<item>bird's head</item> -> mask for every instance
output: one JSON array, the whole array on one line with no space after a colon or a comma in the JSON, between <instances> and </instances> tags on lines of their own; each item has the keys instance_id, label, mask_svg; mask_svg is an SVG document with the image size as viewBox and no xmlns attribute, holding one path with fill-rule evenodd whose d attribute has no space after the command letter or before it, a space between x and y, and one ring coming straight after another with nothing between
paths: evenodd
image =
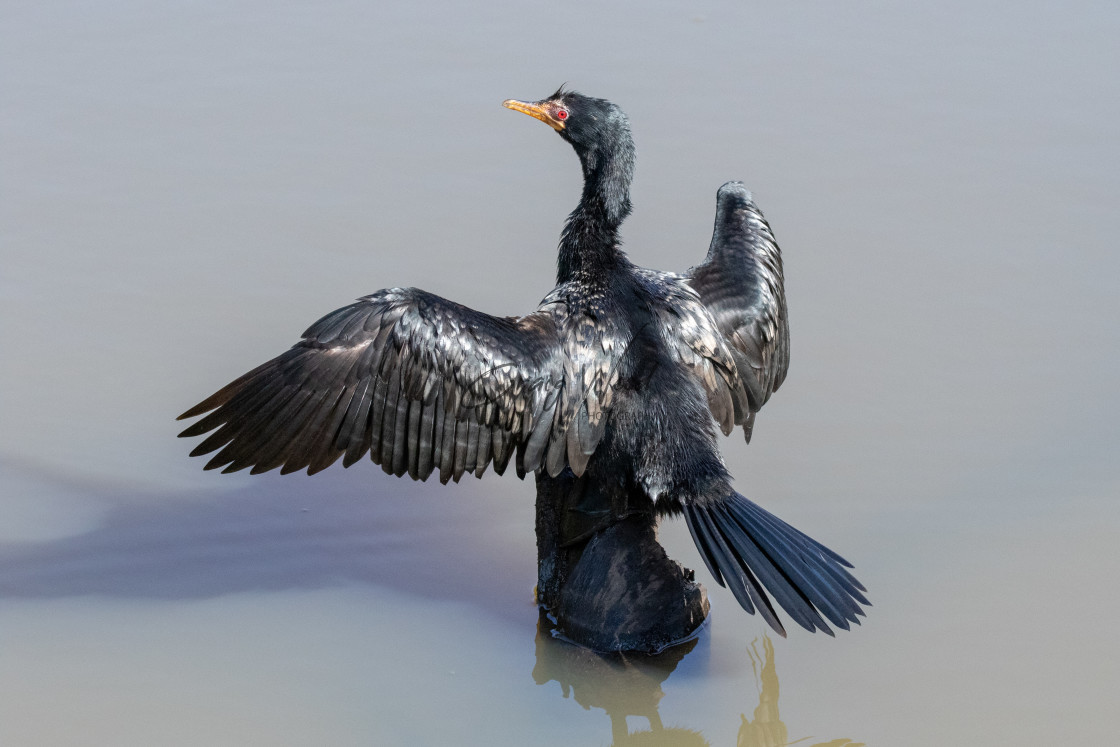
<instances>
[{"instance_id":1,"label":"bird's head","mask_svg":"<svg viewBox=\"0 0 1120 747\"><path fill-rule=\"evenodd\" d=\"M546 123L571 144L581 161L585 178L594 188L602 191L615 219L620 221L629 211L628 190L633 171L634 151L628 118L619 107L607 100L587 96L561 88L551 96L535 102L507 100L502 104L506 107L524 113Z\"/></svg>"},{"instance_id":2,"label":"bird's head","mask_svg":"<svg viewBox=\"0 0 1120 747\"><path fill-rule=\"evenodd\" d=\"M624 132L629 136L629 123L626 116L619 107L607 100L589 97L573 91L567 91L562 88L551 96L536 102L528 102L516 100L505 100L503 106L527 114L548 124L554 129L578 151L593 150L602 144L616 139Z\"/></svg>"}]
</instances>

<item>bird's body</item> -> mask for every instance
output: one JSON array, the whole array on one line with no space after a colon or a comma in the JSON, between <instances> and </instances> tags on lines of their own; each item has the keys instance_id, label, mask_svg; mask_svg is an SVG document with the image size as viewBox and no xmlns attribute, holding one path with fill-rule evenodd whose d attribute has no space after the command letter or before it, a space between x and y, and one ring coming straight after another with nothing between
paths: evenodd
<instances>
[{"instance_id":1,"label":"bird's body","mask_svg":"<svg viewBox=\"0 0 1120 747\"><path fill-rule=\"evenodd\" d=\"M591 435L585 438L582 417L577 421L579 440L585 444L586 468L574 467L596 481L637 485L653 502L667 508L728 485L728 476L719 455L713 418L704 381L688 367L707 367L713 397L727 396L727 385L712 369L710 359L702 358L705 339L715 348L719 336L696 294L680 276L649 271L626 263L612 274L610 287L590 291L586 285L573 283L562 285L549 296L562 320L566 345L576 353L589 352L595 374L609 394L608 413L597 427L588 417ZM688 339L682 336L684 326L690 326Z\"/></svg>"},{"instance_id":2,"label":"bird's body","mask_svg":"<svg viewBox=\"0 0 1120 747\"><path fill-rule=\"evenodd\" d=\"M743 185L729 182L718 191L715 231L706 261L681 275L636 267L619 248L618 227L629 213L633 147L626 116L612 103L561 90L541 102L505 104L548 123L576 148L585 174L583 198L566 223L559 247L557 285L534 312L519 318L492 317L416 289L385 289L325 316L292 349L246 374L180 417L206 415L181 435L199 435L215 429L191 454L218 452L206 468L318 472L341 457L347 466L367 453L388 472L424 480L437 469L443 482L493 466L501 473L512 459L519 475L537 471L554 478L567 469L594 482L645 495L659 514L684 513L699 549L717 581L726 581L746 610L758 610L777 631L784 632L763 587L804 627L830 632L821 615L845 630L867 603L843 559L734 492L719 451L716 431L742 426L749 441L756 413L785 378L789 347L781 258L769 227Z\"/></svg>"}]
</instances>

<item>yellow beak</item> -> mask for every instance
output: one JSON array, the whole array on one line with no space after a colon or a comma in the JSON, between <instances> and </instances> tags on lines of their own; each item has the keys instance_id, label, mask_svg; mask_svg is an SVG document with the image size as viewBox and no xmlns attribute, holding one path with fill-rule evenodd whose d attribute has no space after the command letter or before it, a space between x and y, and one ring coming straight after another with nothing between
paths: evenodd
<instances>
[{"instance_id":1,"label":"yellow beak","mask_svg":"<svg viewBox=\"0 0 1120 747\"><path fill-rule=\"evenodd\" d=\"M554 129L559 131L564 129L565 123L555 118L546 106L540 103L533 103L510 99L503 102L503 106L513 110L521 112L537 119L549 125Z\"/></svg>"}]
</instances>

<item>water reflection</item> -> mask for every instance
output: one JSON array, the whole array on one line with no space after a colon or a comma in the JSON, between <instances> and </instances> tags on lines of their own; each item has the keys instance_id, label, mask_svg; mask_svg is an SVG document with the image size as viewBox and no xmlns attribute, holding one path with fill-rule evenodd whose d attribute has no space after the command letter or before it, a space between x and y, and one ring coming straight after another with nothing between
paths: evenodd
<instances>
[{"instance_id":1,"label":"water reflection","mask_svg":"<svg viewBox=\"0 0 1120 747\"><path fill-rule=\"evenodd\" d=\"M554 680L560 684L564 697L572 697L585 709L602 708L611 720L612 744L616 747L627 745L708 745L699 732L684 728L664 727L657 708L664 694L661 686L681 661L696 645L696 638L655 655L600 654L553 637L554 628L548 617L541 613L536 639L537 660L533 672L534 681L540 686ZM626 719L629 715L645 718L649 724L648 730L629 733Z\"/></svg>"},{"instance_id":2,"label":"water reflection","mask_svg":"<svg viewBox=\"0 0 1120 747\"><path fill-rule=\"evenodd\" d=\"M117 496L110 490L86 493L87 502L104 507L104 514L82 531L38 541L0 542L0 598L46 599L90 595L171 600L212 598L235 593L313 589L354 584L402 590L419 597L472 603L488 614L521 620L535 574L531 532L521 532L502 544L485 540L505 522L531 526L532 503L511 504L488 492L483 484L461 486L455 500L435 501L421 484L389 483L386 489L372 488L357 475L323 475L311 491L303 480L259 479L226 493ZM0 495L17 488L31 495L56 492L67 485L59 477L0 457Z\"/></svg>"},{"instance_id":3,"label":"water reflection","mask_svg":"<svg viewBox=\"0 0 1120 747\"><path fill-rule=\"evenodd\" d=\"M536 638L536 663L532 677L539 686L554 680L560 685L564 698L571 697L585 709L598 708L603 709L611 720L612 747L657 745L668 747L684 747L709 744L701 731L679 726L664 726L659 713L659 705L665 694L662 685L697 644L695 639L656 655L599 654L556 638L552 622L542 612ZM751 642L748 651L758 688L758 703L750 720L742 713L736 747L780 747L797 744L806 747L865 747L864 743L844 738L806 744L812 737L803 737L790 742L787 725L781 720L778 703L780 690L772 641L766 635ZM630 732L627 721L630 715L648 720L648 729Z\"/></svg>"},{"instance_id":4,"label":"water reflection","mask_svg":"<svg viewBox=\"0 0 1120 747\"><path fill-rule=\"evenodd\" d=\"M760 639L753 640L748 650L759 691L758 705L754 710L754 720L748 719L745 714L740 716L742 723L738 732L737 747L782 747L786 745L802 743L813 737L806 737L790 742L787 727L780 717L778 701L780 692L773 645L770 637L765 635ZM844 737L826 742L814 743L808 747L864 747L864 743L854 742Z\"/></svg>"}]
</instances>

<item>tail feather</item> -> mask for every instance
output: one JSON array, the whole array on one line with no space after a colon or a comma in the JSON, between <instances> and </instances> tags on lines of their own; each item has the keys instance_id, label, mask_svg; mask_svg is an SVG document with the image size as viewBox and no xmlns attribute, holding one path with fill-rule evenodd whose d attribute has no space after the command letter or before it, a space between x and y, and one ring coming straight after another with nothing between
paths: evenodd
<instances>
[{"instance_id":1,"label":"tail feather","mask_svg":"<svg viewBox=\"0 0 1120 747\"><path fill-rule=\"evenodd\" d=\"M821 555L792 546L772 527L763 527L748 538L742 534L735 535L743 546L753 548L756 544L762 554L762 558L751 558L745 552L742 556L748 563L772 564L786 583L785 589L781 584L769 585L784 607L788 608L783 599L794 600L795 606L807 606L811 612L814 607L840 629L849 630L849 621L859 623L855 615L860 611L844 588L836 583L821 566ZM739 520L731 531L749 526L750 517L733 510ZM818 616L808 615L826 633L832 633Z\"/></svg>"},{"instance_id":2,"label":"tail feather","mask_svg":"<svg viewBox=\"0 0 1120 747\"><path fill-rule=\"evenodd\" d=\"M871 606L862 593L867 590L845 569L852 565L839 555L733 491L725 499L686 503L684 507L685 517L694 540L709 570L719 584L728 586L743 608L753 614L756 610L779 635L787 635L766 592L800 625L811 632L818 630L835 635L824 619L846 631L865 614L860 604Z\"/></svg>"},{"instance_id":3,"label":"tail feather","mask_svg":"<svg viewBox=\"0 0 1120 747\"><path fill-rule=\"evenodd\" d=\"M712 521L708 514L701 512L691 514L686 512L686 519L695 540L700 547L706 563L719 584L728 585L740 603L749 613L754 614L756 608L761 616L776 630L784 636L785 631L772 605L755 576L745 565L735 562L733 553L724 539L720 530Z\"/></svg>"},{"instance_id":4,"label":"tail feather","mask_svg":"<svg viewBox=\"0 0 1120 747\"><path fill-rule=\"evenodd\" d=\"M784 545L790 545L801 554L817 569L842 587L849 597L869 607L871 603L859 592L865 592L866 588L845 569L853 567L850 563L833 551L745 498L738 496L740 500L731 502L731 509L739 514L746 523L757 522L763 530L769 529L769 536ZM830 558L837 562L829 562ZM858 614L864 614L860 609Z\"/></svg>"},{"instance_id":5,"label":"tail feather","mask_svg":"<svg viewBox=\"0 0 1120 747\"><path fill-rule=\"evenodd\" d=\"M782 549L776 548L761 531L752 536L745 534L742 525L726 506L715 506L711 513L720 531L726 535L727 542L735 548L738 561L755 572L778 602L798 624L810 631L820 630L829 635L834 635L819 612L823 612L832 620L830 600L823 596L801 568L792 567Z\"/></svg>"}]
</instances>

